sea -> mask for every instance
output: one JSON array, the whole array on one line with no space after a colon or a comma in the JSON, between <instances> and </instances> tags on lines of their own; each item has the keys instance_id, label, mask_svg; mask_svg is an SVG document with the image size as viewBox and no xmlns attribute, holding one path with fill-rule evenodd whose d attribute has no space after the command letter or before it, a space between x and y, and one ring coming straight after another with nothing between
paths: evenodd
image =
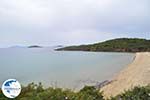
<instances>
[{"instance_id":1,"label":"sea","mask_svg":"<svg viewBox=\"0 0 150 100\"><path fill-rule=\"evenodd\" d=\"M21 85L25 86L32 82L36 83L37 85L40 81L42 83L44 87L57 87L70 89L74 90L79 89L85 86L86 85L95 85L104 81L109 80L110 80L120 71L130 64L134 60L135 54L133 53L128 53L106 52L95 52L73 51L55 51L49 48L1 48L0 51L0 84L1 86L3 82L8 79L17 79L20 83Z\"/></svg>"}]
</instances>

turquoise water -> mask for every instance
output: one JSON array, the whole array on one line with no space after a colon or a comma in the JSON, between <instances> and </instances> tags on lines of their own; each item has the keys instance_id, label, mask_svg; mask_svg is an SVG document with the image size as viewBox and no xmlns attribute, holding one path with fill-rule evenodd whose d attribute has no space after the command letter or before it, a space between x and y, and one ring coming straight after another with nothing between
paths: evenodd
<instances>
[{"instance_id":1,"label":"turquoise water","mask_svg":"<svg viewBox=\"0 0 150 100\"><path fill-rule=\"evenodd\" d=\"M18 80L21 84L26 85L29 83L33 82L37 83L38 82L42 82L45 87L47 86L51 86L67 88L76 89L83 86L87 84L91 84L93 85L97 83L97 82L101 82L111 78L114 75L130 63L131 63L134 58L134 54L128 53L118 53L96 52L83 52L77 51L79 52L73 51L53 51L47 48L33 49L21 48L15 49L17 48L9 48L5 49L0 49L0 85L7 79L14 78Z\"/></svg>"}]
</instances>

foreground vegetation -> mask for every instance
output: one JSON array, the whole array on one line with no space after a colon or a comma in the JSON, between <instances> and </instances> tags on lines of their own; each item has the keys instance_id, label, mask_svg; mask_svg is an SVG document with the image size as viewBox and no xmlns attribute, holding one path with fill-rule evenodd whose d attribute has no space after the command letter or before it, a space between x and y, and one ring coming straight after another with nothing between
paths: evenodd
<instances>
[{"instance_id":1,"label":"foreground vegetation","mask_svg":"<svg viewBox=\"0 0 150 100\"><path fill-rule=\"evenodd\" d=\"M21 94L16 98L12 100L105 100L101 91L100 93L99 90L92 86L86 86L78 92L74 92L70 90L64 90L60 88L52 88L52 87L44 89L41 83L37 84L32 83L27 86L22 88L22 90ZM134 89L123 92L125 93L120 94L117 96L116 97L112 97L109 99L107 100L150 100L150 86L146 86L144 87L135 87ZM2 91L0 91L0 100L9 100L9 99L5 97L2 93Z\"/></svg>"},{"instance_id":2,"label":"foreground vegetation","mask_svg":"<svg viewBox=\"0 0 150 100\"><path fill-rule=\"evenodd\" d=\"M150 51L150 40L143 39L133 38L120 38L116 39L110 40L104 42L87 45L73 46L71 46L58 49L56 50L64 50L79 51L97 51L112 52L143 52Z\"/></svg>"}]
</instances>

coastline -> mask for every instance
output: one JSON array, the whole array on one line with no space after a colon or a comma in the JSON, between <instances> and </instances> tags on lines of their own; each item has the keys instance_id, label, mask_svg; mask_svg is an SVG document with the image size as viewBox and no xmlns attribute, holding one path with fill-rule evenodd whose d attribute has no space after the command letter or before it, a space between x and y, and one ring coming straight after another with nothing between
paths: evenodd
<instances>
[{"instance_id":1,"label":"coastline","mask_svg":"<svg viewBox=\"0 0 150 100\"><path fill-rule=\"evenodd\" d=\"M113 80L112 82L107 85L106 84L103 88L102 86L101 92L102 90L104 95L107 99L108 98L111 96L115 96L119 94L125 92L123 91L128 90L136 86L145 86L149 84L150 84L150 77L149 79L150 75L150 52L139 52L141 53L136 53L135 60L134 58L133 62L126 67L115 76L114 76L112 80Z\"/></svg>"}]
</instances>

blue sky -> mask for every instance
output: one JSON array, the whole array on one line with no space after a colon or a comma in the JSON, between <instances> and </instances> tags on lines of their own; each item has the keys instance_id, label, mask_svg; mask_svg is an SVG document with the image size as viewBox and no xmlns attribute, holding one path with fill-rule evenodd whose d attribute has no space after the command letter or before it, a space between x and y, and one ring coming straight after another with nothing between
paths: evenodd
<instances>
[{"instance_id":1,"label":"blue sky","mask_svg":"<svg viewBox=\"0 0 150 100\"><path fill-rule=\"evenodd\" d=\"M0 47L10 46L15 45L31 45L33 44L49 46L54 45L67 45L82 44L93 43L102 41L114 38L125 37L130 37L145 38L150 39L150 0L0 0Z\"/></svg>"}]
</instances>

